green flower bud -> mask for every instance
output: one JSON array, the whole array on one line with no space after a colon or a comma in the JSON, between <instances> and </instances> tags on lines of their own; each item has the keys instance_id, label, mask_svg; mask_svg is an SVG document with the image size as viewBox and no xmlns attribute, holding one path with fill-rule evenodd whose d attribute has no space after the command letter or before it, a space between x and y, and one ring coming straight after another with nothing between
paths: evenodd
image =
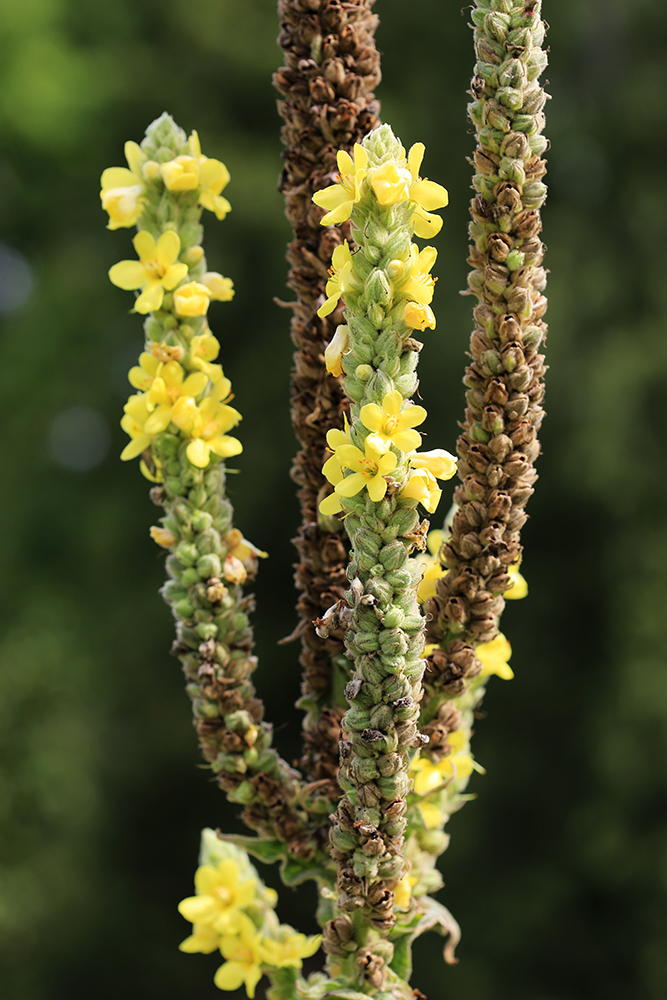
<instances>
[{"instance_id":1,"label":"green flower bud","mask_svg":"<svg viewBox=\"0 0 667 1000\"><path fill-rule=\"evenodd\" d=\"M383 547L379 553L379 558L384 568L390 572L394 572L402 568L407 559L407 554L405 546L401 541L397 540Z\"/></svg>"},{"instance_id":2,"label":"green flower bud","mask_svg":"<svg viewBox=\"0 0 667 1000\"><path fill-rule=\"evenodd\" d=\"M218 632L218 628L216 624L212 623L201 623L196 626L195 631L200 638L205 641L212 638L215 638Z\"/></svg>"},{"instance_id":3,"label":"green flower bud","mask_svg":"<svg viewBox=\"0 0 667 1000\"><path fill-rule=\"evenodd\" d=\"M211 577L220 577L222 572L222 564L219 556L213 553L202 556L197 562L197 571L201 579L208 579Z\"/></svg>"},{"instance_id":4,"label":"green flower bud","mask_svg":"<svg viewBox=\"0 0 667 1000\"><path fill-rule=\"evenodd\" d=\"M181 542L174 551L174 554L180 563L184 564L186 566L190 566L194 565L199 557L199 552L196 546L190 543L185 542Z\"/></svg>"},{"instance_id":5,"label":"green flower bud","mask_svg":"<svg viewBox=\"0 0 667 1000\"><path fill-rule=\"evenodd\" d=\"M353 864L353 870L356 877L373 879L377 876L378 870L379 862L377 857L369 857L365 855L359 850L354 853Z\"/></svg>"}]
</instances>

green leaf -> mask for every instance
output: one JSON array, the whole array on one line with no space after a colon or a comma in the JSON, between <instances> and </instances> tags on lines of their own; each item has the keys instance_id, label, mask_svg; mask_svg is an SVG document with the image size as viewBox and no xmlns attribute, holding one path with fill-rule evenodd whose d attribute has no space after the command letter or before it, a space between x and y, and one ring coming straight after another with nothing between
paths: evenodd
<instances>
[{"instance_id":1,"label":"green leaf","mask_svg":"<svg viewBox=\"0 0 667 1000\"><path fill-rule=\"evenodd\" d=\"M329 886L333 885L334 878L333 873L325 868L327 858L323 855L317 855L315 858L305 864L291 857L286 857L281 863L281 876L284 883L289 886L298 885L309 879L324 883Z\"/></svg>"},{"instance_id":2,"label":"green leaf","mask_svg":"<svg viewBox=\"0 0 667 1000\"><path fill-rule=\"evenodd\" d=\"M282 858L287 858L286 844L283 842L272 840L262 840L258 838L232 834L219 834L221 840L231 843L242 848L254 857L268 864L274 863Z\"/></svg>"},{"instance_id":3,"label":"green leaf","mask_svg":"<svg viewBox=\"0 0 667 1000\"><path fill-rule=\"evenodd\" d=\"M412 960L411 949L412 941L416 935L406 934L394 942L394 954L390 966L393 971L403 980L409 981L412 973Z\"/></svg>"}]
</instances>

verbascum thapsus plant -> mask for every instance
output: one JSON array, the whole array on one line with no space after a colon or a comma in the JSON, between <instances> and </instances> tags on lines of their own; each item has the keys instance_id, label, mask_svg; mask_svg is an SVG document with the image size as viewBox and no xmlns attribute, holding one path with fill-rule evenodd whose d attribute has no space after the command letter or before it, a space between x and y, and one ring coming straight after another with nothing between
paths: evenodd
<instances>
[{"instance_id":1,"label":"verbascum thapsus plant","mask_svg":"<svg viewBox=\"0 0 667 1000\"><path fill-rule=\"evenodd\" d=\"M425 408L414 403L421 332L434 329L435 248L413 243L437 235L448 196L443 187L420 176L425 147L417 142L407 154L388 126L378 126L372 88L379 78L371 0L342 5L324 0L279 0L285 64L275 81L283 96L287 166L281 183L296 236L288 251L296 354L291 414L302 449L294 463L303 513L297 574L306 717L303 779L276 754L252 681L251 597L242 590L264 555L235 529L224 489L226 461L242 452L231 386L218 360L220 345L205 319L211 299L231 299L232 281L205 268L199 216L207 208L221 220L231 208L222 193L230 177L222 162L202 156L196 132L189 138L165 115L151 126L142 145L126 144L128 167L104 171L101 196L111 229L137 226L136 259L122 261L109 270L112 282L135 293L134 311L145 315L146 349L128 376L134 389L121 424L131 438L121 457L137 458L165 515L150 534L168 553L165 593L177 623L177 641L204 758L256 837L204 833L194 894L179 909L194 926L183 951L223 954L215 985L253 995L263 973L269 975L271 1000L408 1000L417 994L410 985L412 941L430 928L449 936L445 957L451 962L460 930L447 910L430 896L443 884L435 862L447 845L446 821L467 800L466 785L477 765L471 750L472 723L489 675L511 679L509 644L497 627L505 599L525 596L519 536L533 482L542 399L544 286L539 211L544 195L543 92L536 81L546 63L538 1L478 0L473 12L477 58L470 115L478 134L469 290L479 298L466 378L468 410L458 446L460 483L443 530L429 531L428 515L437 511L442 482L456 474L456 459L443 449L420 450ZM303 978L301 967L321 943L277 922L274 894L261 884L247 854L279 863L285 884L316 880L327 969Z\"/></svg>"}]
</instances>

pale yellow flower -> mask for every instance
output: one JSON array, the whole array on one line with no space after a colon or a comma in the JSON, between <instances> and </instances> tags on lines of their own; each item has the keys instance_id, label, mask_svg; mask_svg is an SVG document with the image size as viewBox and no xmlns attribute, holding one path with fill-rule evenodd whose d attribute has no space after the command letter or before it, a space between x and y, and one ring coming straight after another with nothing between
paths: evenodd
<instances>
[{"instance_id":1,"label":"pale yellow flower","mask_svg":"<svg viewBox=\"0 0 667 1000\"><path fill-rule=\"evenodd\" d=\"M192 439L186 449L188 460L198 468L204 468L209 464L211 452L225 459L242 453L242 443L225 433L237 425L242 418L240 413L232 407L221 403L216 396L217 385L198 407L193 399L181 398L175 403L172 414L172 421Z\"/></svg>"},{"instance_id":2,"label":"pale yellow flower","mask_svg":"<svg viewBox=\"0 0 667 1000\"><path fill-rule=\"evenodd\" d=\"M180 239L177 233L172 230L163 233L157 241L146 231L142 230L133 238L133 244L140 259L136 261L124 260L112 266L109 271L109 278L116 286L126 290L142 289L142 293L135 301L135 311L144 314L157 311L162 305L165 290L173 290L187 274L188 269L185 263L176 263L180 252Z\"/></svg>"},{"instance_id":3,"label":"pale yellow flower","mask_svg":"<svg viewBox=\"0 0 667 1000\"><path fill-rule=\"evenodd\" d=\"M235 294L232 279L225 277L217 272L206 272L200 279L201 283L209 289L209 294L211 299L219 301L231 301Z\"/></svg>"},{"instance_id":4,"label":"pale yellow flower","mask_svg":"<svg viewBox=\"0 0 667 1000\"><path fill-rule=\"evenodd\" d=\"M476 655L482 663L481 677L495 674L502 679L512 679L514 674L508 662L512 652L510 643L503 634L499 633L496 638L487 643L479 644L475 650Z\"/></svg>"},{"instance_id":5,"label":"pale yellow flower","mask_svg":"<svg viewBox=\"0 0 667 1000\"><path fill-rule=\"evenodd\" d=\"M419 251L415 244L411 245L410 267L409 276L400 289L401 294L412 300L423 305L428 305L432 300L436 280L430 273L437 257L437 250L433 247L428 246Z\"/></svg>"},{"instance_id":6,"label":"pale yellow flower","mask_svg":"<svg viewBox=\"0 0 667 1000\"><path fill-rule=\"evenodd\" d=\"M412 897L412 888L416 885L418 880L415 876L404 876L398 883L394 891L394 903L396 908L404 910L409 908Z\"/></svg>"},{"instance_id":7,"label":"pale yellow flower","mask_svg":"<svg viewBox=\"0 0 667 1000\"><path fill-rule=\"evenodd\" d=\"M388 160L375 170L372 175L371 184L379 204L386 207L410 200L410 187L412 183L412 175L407 166L400 166Z\"/></svg>"},{"instance_id":8,"label":"pale yellow flower","mask_svg":"<svg viewBox=\"0 0 667 1000\"><path fill-rule=\"evenodd\" d=\"M142 174L142 165L147 158L140 148L135 142L126 142L124 149L129 169L120 167L106 168L101 177L101 190L100 195L103 209L109 213L109 223L108 228L112 230L135 225L142 211L146 188Z\"/></svg>"},{"instance_id":9,"label":"pale yellow flower","mask_svg":"<svg viewBox=\"0 0 667 1000\"><path fill-rule=\"evenodd\" d=\"M312 956L319 950L323 935L308 936L298 933L288 933L293 929L282 924L280 929L285 936L281 939L264 937L261 942L262 959L265 964L277 968L302 968L302 959Z\"/></svg>"},{"instance_id":10,"label":"pale yellow flower","mask_svg":"<svg viewBox=\"0 0 667 1000\"><path fill-rule=\"evenodd\" d=\"M346 241L334 249L332 256L332 265L329 271L331 276L327 282L325 291L328 298L317 311L317 315L322 319L334 311L340 298L350 290L354 288L354 282L352 276L352 257Z\"/></svg>"},{"instance_id":11,"label":"pale yellow flower","mask_svg":"<svg viewBox=\"0 0 667 1000\"><path fill-rule=\"evenodd\" d=\"M261 944L262 936L248 916L240 913L237 935L224 935L221 942L220 949L223 956L227 960L217 971L214 977L214 983L219 989L233 991L244 985L249 998L254 999L256 986L261 978L263 957Z\"/></svg>"},{"instance_id":12,"label":"pale yellow flower","mask_svg":"<svg viewBox=\"0 0 667 1000\"><path fill-rule=\"evenodd\" d=\"M422 331L428 328L435 329L436 323L435 315L429 305L416 302L417 301L408 301L405 307L403 319L407 327L411 329L418 329Z\"/></svg>"},{"instance_id":13,"label":"pale yellow flower","mask_svg":"<svg viewBox=\"0 0 667 1000\"><path fill-rule=\"evenodd\" d=\"M528 585L526 580L520 572L520 562L518 561L508 567L507 572L512 582L510 586L503 595L504 598L512 600L517 599L522 599L528 595Z\"/></svg>"},{"instance_id":14,"label":"pale yellow flower","mask_svg":"<svg viewBox=\"0 0 667 1000\"><path fill-rule=\"evenodd\" d=\"M437 484L436 478L426 469L411 469L408 480L400 492L400 497L417 499L429 513L434 513L439 503L442 493Z\"/></svg>"},{"instance_id":15,"label":"pale yellow flower","mask_svg":"<svg viewBox=\"0 0 667 1000\"><path fill-rule=\"evenodd\" d=\"M139 365L131 368L128 374L128 379L131 385L135 388L142 391L147 391L151 386L158 372L161 363L152 353L142 352L139 358Z\"/></svg>"},{"instance_id":16,"label":"pale yellow flower","mask_svg":"<svg viewBox=\"0 0 667 1000\"><path fill-rule=\"evenodd\" d=\"M421 444L421 435L412 428L426 420L427 412L423 407L416 405L409 405L403 409L403 395L397 390L392 390L384 396L381 407L374 403L365 404L360 411L360 419L364 426L378 435L383 440L396 446L400 451L411 452Z\"/></svg>"},{"instance_id":17,"label":"pale yellow flower","mask_svg":"<svg viewBox=\"0 0 667 1000\"><path fill-rule=\"evenodd\" d=\"M439 529L434 529L427 535L427 553L419 553L415 559L425 567L423 576L417 588L417 594L419 601L423 603L435 595L437 591L437 581L449 571L441 565L438 556L439 551L444 541L445 533ZM423 655L428 655L425 649Z\"/></svg>"},{"instance_id":18,"label":"pale yellow flower","mask_svg":"<svg viewBox=\"0 0 667 1000\"><path fill-rule=\"evenodd\" d=\"M366 487L371 500L378 502L384 498L387 488L385 477L395 470L397 463L397 456L387 448L382 439L372 434L366 438L364 452L352 444L341 444L336 450L335 456L342 468L352 470L352 475L345 477L336 484L335 491L340 497L351 497L356 495Z\"/></svg>"},{"instance_id":19,"label":"pale yellow flower","mask_svg":"<svg viewBox=\"0 0 667 1000\"><path fill-rule=\"evenodd\" d=\"M457 462L456 458L444 449L434 449L426 452L416 452L410 456L410 463L413 468L427 470L435 477L442 480L449 480L456 474Z\"/></svg>"},{"instance_id":20,"label":"pale yellow flower","mask_svg":"<svg viewBox=\"0 0 667 1000\"><path fill-rule=\"evenodd\" d=\"M342 358L349 350L349 328L345 325L338 325L332 339L326 348L324 353L325 365L329 372L336 377L342 375Z\"/></svg>"},{"instance_id":21,"label":"pale yellow flower","mask_svg":"<svg viewBox=\"0 0 667 1000\"><path fill-rule=\"evenodd\" d=\"M120 458L124 461L137 457L149 447L155 434L146 431L145 425L151 413L145 393L131 395L124 407L124 415L120 422L121 427L132 439L122 451Z\"/></svg>"},{"instance_id":22,"label":"pale yellow flower","mask_svg":"<svg viewBox=\"0 0 667 1000\"><path fill-rule=\"evenodd\" d=\"M178 910L185 919L196 925L205 925L211 927L218 935L237 932L242 916L241 911L253 901L257 893L257 881L254 877L240 882L238 864L232 859L223 859L217 866L203 865L198 868L195 874L195 883L196 895L185 899L179 903Z\"/></svg>"},{"instance_id":23,"label":"pale yellow flower","mask_svg":"<svg viewBox=\"0 0 667 1000\"><path fill-rule=\"evenodd\" d=\"M194 190L199 187L199 163L195 157L184 155L180 155L172 160L160 165L160 172L166 187L173 192L182 192Z\"/></svg>"},{"instance_id":24,"label":"pale yellow flower","mask_svg":"<svg viewBox=\"0 0 667 1000\"><path fill-rule=\"evenodd\" d=\"M169 548L173 546L177 540L177 539L173 532L167 528L156 526L152 526L149 530L151 538L159 545L164 548Z\"/></svg>"},{"instance_id":25,"label":"pale yellow flower","mask_svg":"<svg viewBox=\"0 0 667 1000\"><path fill-rule=\"evenodd\" d=\"M231 206L227 199L222 196L221 192L229 182L230 176L228 169L222 161L202 155L198 133L194 130L189 139L190 154L197 160L199 169L199 188L200 192L198 202L203 207L213 212L220 221L224 219L227 213L231 210Z\"/></svg>"},{"instance_id":26,"label":"pale yellow flower","mask_svg":"<svg viewBox=\"0 0 667 1000\"><path fill-rule=\"evenodd\" d=\"M339 224L349 218L355 203L359 200L362 183L366 175L368 160L366 151L360 144L354 144L353 159L346 151L340 150L337 155L337 163L339 171L339 180L335 184L315 193L312 199L315 204L325 209L326 213L320 221L323 226Z\"/></svg>"},{"instance_id":27,"label":"pale yellow flower","mask_svg":"<svg viewBox=\"0 0 667 1000\"><path fill-rule=\"evenodd\" d=\"M185 377L185 371L178 362L173 361L160 366L146 395L149 406L152 411L144 426L149 433L156 434L166 430L173 418L174 408L178 401L191 398L194 405L194 397L200 395L206 388L208 384L207 376L201 372L196 372Z\"/></svg>"},{"instance_id":28,"label":"pale yellow flower","mask_svg":"<svg viewBox=\"0 0 667 1000\"><path fill-rule=\"evenodd\" d=\"M207 312L211 296L210 289L205 285L195 280L178 287L174 293L174 306L178 315L192 317L203 316Z\"/></svg>"},{"instance_id":29,"label":"pale yellow flower","mask_svg":"<svg viewBox=\"0 0 667 1000\"><path fill-rule=\"evenodd\" d=\"M430 214L433 210L444 207L448 204L448 193L446 189L437 183L418 177L425 150L424 143L417 143L411 147L406 161L412 177L412 183L410 187L410 199L418 204L412 217L412 222L416 236L420 238L430 238L438 233L442 226L442 220L439 216Z\"/></svg>"}]
</instances>

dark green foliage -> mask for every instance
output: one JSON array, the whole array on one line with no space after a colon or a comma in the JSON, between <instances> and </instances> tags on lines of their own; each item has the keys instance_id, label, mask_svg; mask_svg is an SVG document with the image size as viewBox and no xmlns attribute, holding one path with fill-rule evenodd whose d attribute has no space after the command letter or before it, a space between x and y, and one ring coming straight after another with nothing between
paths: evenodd
<instances>
[{"instance_id":1,"label":"dark green foliage","mask_svg":"<svg viewBox=\"0 0 667 1000\"><path fill-rule=\"evenodd\" d=\"M299 755L295 646L275 646L293 627L289 538L298 522L287 466L294 450L286 405L290 348L287 317L271 300L286 295L283 253L289 230L274 186L280 169L279 123L268 79L280 60L271 0L50 0L0 0L0 241L25 254L35 272L35 291L24 307L2 320L2 638L0 642L0 995L12 1000L220 999L211 981L217 958L180 954L176 945L189 931L175 904L190 892L202 825L234 828L234 812L201 768L178 662L168 655L173 623L158 593L165 570L147 531L157 516L137 467L116 459L126 439L117 424L129 388L124 376L142 346L141 320L127 315L128 296L106 280L108 266L132 254L129 231L106 232L96 184L103 167L122 164L122 145L165 109L230 166L232 214L222 223L206 219L208 265L235 278L236 300L210 310L243 415L241 475L228 480L240 529L271 556L259 574L258 681L286 760ZM667 640L665 636L667 310L664 293L667 200L660 143L667 106L667 70L662 50L667 11L659 1L544 0L550 55L546 135L552 140L543 236L549 247L549 373L540 475L524 535L530 597L507 607L502 626L514 646L515 681L493 681L473 746L487 773L470 782L480 798L451 820L442 899L463 927L458 967L443 969L440 938L428 934L416 942L414 983L432 1000L661 1000L667 992L666 827ZM437 262L436 331L426 333L420 376L434 446L452 435L463 408L460 381L470 325L465 288L471 139L465 109L473 61L471 33L459 5L427 0L409 5L379 1L383 115L406 142L426 142L429 174L451 191ZM85 472L55 465L47 448L53 420L73 405L99 410L113 433L105 462ZM281 917L307 933L314 892L282 892Z\"/></svg>"}]
</instances>

